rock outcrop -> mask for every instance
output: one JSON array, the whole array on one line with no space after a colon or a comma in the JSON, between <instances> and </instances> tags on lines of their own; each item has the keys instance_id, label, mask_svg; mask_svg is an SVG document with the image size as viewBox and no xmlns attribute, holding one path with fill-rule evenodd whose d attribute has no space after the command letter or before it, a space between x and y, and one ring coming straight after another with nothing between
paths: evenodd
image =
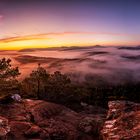
<instances>
[{"instance_id":1,"label":"rock outcrop","mask_svg":"<svg viewBox=\"0 0 140 140\"><path fill-rule=\"evenodd\" d=\"M109 108L108 115L107 114L107 119L104 124L103 128L101 132L104 140L140 140L140 104L135 103L127 101L110 101L108 104Z\"/></svg>"},{"instance_id":2,"label":"rock outcrop","mask_svg":"<svg viewBox=\"0 0 140 140\"><path fill-rule=\"evenodd\" d=\"M51 103L39 100L31 100L27 99L17 103L13 102L9 104L0 104L0 139L5 140L99 140L99 133L101 129L104 122L104 112L99 114L93 114L88 111L88 114L83 113L85 112L77 113L61 105ZM93 110L91 109L94 113L94 108Z\"/></svg>"},{"instance_id":3,"label":"rock outcrop","mask_svg":"<svg viewBox=\"0 0 140 140\"><path fill-rule=\"evenodd\" d=\"M60 105L39 100L31 100L27 99L20 102L14 102L7 104L0 104L0 139L3 140L103 140L140 140L140 104L133 103L128 101L113 101L109 102L109 110L107 116L105 110L99 107L87 106L80 112L76 112L64 106Z\"/></svg>"}]
</instances>

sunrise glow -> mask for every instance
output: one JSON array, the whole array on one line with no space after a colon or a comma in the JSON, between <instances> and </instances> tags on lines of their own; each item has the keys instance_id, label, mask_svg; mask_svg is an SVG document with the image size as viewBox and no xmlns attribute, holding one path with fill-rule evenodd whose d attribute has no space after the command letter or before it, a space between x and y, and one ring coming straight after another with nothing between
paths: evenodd
<instances>
[{"instance_id":1,"label":"sunrise glow","mask_svg":"<svg viewBox=\"0 0 140 140\"><path fill-rule=\"evenodd\" d=\"M127 41L126 35L120 35L116 34L112 35L113 34L107 34L87 33L61 33L57 34L51 33L49 34L38 35L34 35L19 37L15 37L11 38L3 39L0 40L0 46L1 50L16 50L28 48L43 48L54 47L58 47L67 46L65 47L74 46L91 46L99 44L100 45L127 45L131 44ZM133 42L132 40L132 45L135 44L137 45L137 42Z\"/></svg>"},{"instance_id":2,"label":"sunrise glow","mask_svg":"<svg viewBox=\"0 0 140 140\"><path fill-rule=\"evenodd\" d=\"M140 30L139 26L140 22L139 17L139 4L131 3L126 6L125 7L126 3L121 1L108 1L104 3L103 1L89 1L91 0L83 1L65 1L61 0L58 2L57 0L51 1L46 1L42 0L31 2L33 1L25 1L27 0L21 2L17 1L2 0L0 3L0 49L15 49L17 50L25 48L42 48L46 47L77 46L107 45L115 46L119 45L128 45L132 46L140 44ZM132 5L136 8L131 7Z\"/></svg>"}]
</instances>

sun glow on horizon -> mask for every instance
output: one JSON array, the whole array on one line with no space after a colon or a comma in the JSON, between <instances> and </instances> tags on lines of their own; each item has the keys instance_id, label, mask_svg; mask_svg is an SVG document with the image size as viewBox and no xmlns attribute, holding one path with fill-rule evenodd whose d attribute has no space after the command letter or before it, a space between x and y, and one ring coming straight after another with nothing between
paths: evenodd
<instances>
[{"instance_id":1,"label":"sun glow on horizon","mask_svg":"<svg viewBox=\"0 0 140 140\"><path fill-rule=\"evenodd\" d=\"M125 1L121 0L113 1L107 0L106 1L102 0L45 0L1 0L0 3L0 50L18 50L28 48L43 48L50 47L73 46L82 46L103 45L116 46L120 45L131 46L140 45L140 21L139 14L140 16L140 11L139 4L140 6L140 1L136 0L137 1L128 0L127 7Z\"/></svg>"},{"instance_id":2,"label":"sun glow on horizon","mask_svg":"<svg viewBox=\"0 0 140 140\"><path fill-rule=\"evenodd\" d=\"M121 35L115 34L114 35L110 34L106 34L88 33L51 33L47 34L33 35L28 36L18 37L14 37L2 39L0 41L0 50L17 50L31 48L42 48L53 47L72 46L84 46L101 45L130 45L127 40L125 35ZM132 41L130 41L134 44L132 45L137 44L136 42Z\"/></svg>"}]
</instances>

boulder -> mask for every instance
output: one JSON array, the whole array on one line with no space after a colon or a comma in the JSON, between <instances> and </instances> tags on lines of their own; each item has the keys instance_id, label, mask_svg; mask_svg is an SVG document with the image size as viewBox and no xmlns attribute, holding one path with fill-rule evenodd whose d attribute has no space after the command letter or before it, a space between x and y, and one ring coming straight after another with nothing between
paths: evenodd
<instances>
[{"instance_id":1,"label":"boulder","mask_svg":"<svg viewBox=\"0 0 140 140\"><path fill-rule=\"evenodd\" d=\"M22 100L20 95L19 94L15 94L10 97L16 102L21 102Z\"/></svg>"},{"instance_id":2,"label":"boulder","mask_svg":"<svg viewBox=\"0 0 140 140\"><path fill-rule=\"evenodd\" d=\"M140 104L127 101L110 101L108 104L109 109L106 121L105 122L103 128L101 132L104 140L140 140Z\"/></svg>"}]
</instances>

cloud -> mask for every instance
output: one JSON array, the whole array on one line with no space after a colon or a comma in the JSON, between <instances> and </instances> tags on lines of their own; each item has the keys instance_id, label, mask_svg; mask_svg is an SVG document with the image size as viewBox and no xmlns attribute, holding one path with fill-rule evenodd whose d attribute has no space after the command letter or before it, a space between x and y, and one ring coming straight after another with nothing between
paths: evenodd
<instances>
[{"instance_id":1,"label":"cloud","mask_svg":"<svg viewBox=\"0 0 140 140\"><path fill-rule=\"evenodd\" d=\"M11 37L0 39L0 42L3 42L7 43L5 42L18 41L28 40L37 39L48 39L49 36L57 36L72 35L104 35L119 36L127 36L128 34L113 33L105 32L55 32L57 33L53 32L49 32L51 33L37 34L32 35L20 36ZM3 18L2 14L1 16L0 14L0 19Z\"/></svg>"}]
</instances>

